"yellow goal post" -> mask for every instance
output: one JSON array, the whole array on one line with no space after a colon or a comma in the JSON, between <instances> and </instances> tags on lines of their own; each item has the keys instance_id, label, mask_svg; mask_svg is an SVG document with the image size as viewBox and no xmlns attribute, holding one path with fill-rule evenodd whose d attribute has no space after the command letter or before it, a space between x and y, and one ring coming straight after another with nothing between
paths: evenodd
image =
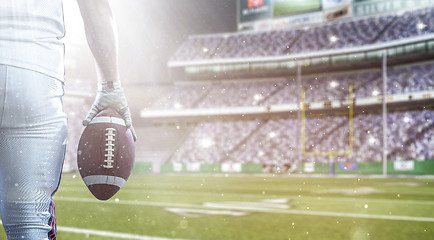
<instances>
[{"instance_id":1,"label":"yellow goal post","mask_svg":"<svg viewBox=\"0 0 434 240\"><path fill-rule=\"evenodd\" d=\"M305 142L306 138L305 129L306 114L305 99L305 90L306 89L302 88L302 95L301 114L301 118L302 122L301 127L302 132L301 136L302 148L302 154L305 155L309 156L318 155L329 156L330 163L331 162L333 162L334 156L339 155L349 155L353 154L353 109L354 105L353 100L353 85L349 85L349 101L348 105L349 117L349 150L347 151L338 151L316 152L307 152L305 146Z\"/></svg>"}]
</instances>

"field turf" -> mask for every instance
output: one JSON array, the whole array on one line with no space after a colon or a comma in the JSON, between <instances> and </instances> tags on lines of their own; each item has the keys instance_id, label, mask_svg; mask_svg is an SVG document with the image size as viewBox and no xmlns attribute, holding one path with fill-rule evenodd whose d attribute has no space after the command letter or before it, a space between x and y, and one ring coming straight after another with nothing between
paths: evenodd
<instances>
[{"instance_id":1,"label":"field turf","mask_svg":"<svg viewBox=\"0 0 434 240\"><path fill-rule=\"evenodd\" d=\"M287 177L268 175L132 175L122 190L109 201L98 201L90 194L78 174L64 174L59 191L55 195L59 240L100 239L230 239L265 239L269 240L322 239L344 240L351 239L434 239L434 179L430 178L406 178L324 177ZM6 239L4 231L0 229L0 239Z\"/></svg>"}]
</instances>

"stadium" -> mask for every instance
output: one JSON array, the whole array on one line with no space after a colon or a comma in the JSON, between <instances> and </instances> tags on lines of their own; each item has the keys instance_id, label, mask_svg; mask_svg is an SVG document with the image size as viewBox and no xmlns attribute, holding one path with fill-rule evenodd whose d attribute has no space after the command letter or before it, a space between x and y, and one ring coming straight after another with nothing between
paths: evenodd
<instances>
[{"instance_id":1,"label":"stadium","mask_svg":"<svg viewBox=\"0 0 434 240\"><path fill-rule=\"evenodd\" d=\"M217 30L190 32L186 30L179 41L170 40L174 47L162 50L163 46L155 45L165 56L130 48L138 37L143 45L165 40L160 34L141 36L125 16L146 22L150 20L139 12L146 7L158 7L159 2L144 4L133 0L127 7L119 1L113 1L121 38L122 69L127 80L123 82L138 137L135 148L136 160L131 177L120 191L109 201L96 200L83 183L77 168L77 147L83 127L81 123L93 102L96 87L90 79L95 78L91 53L86 47L81 25L75 22L76 6L65 0L65 20L70 25L66 39L66 78L64 109L68 116L68 142L61 184L55 196L59 239L70 239L273 239L434 239L434 0L227 0L231 3L222 10L214 10L216 15L225 11L232 11L233 28L224 32ZM192 0L182 0L183 8L194 4ZM151 81L144 81L140 71L146 71ZM0 239L7 239L1 228ZM177 9L168 15L175 17ZM211 24L204 20L196 24Z\"/></svg>"}]
</instances>

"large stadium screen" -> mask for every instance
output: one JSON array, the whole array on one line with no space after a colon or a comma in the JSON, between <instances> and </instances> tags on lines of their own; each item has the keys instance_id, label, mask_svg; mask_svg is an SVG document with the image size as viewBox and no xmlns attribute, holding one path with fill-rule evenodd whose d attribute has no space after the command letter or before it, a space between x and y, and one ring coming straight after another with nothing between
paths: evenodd
<instances>
[{"instance_id":1,"label":"large stadium screen","mask_svg":"<svg viewBox=\"0 0 434 240\"><path fill-rule=\"evenodd\" d=\"M307 12L320 11L321 9L321 0L275 0L274 3L273 12L273 16L276 17L287 15L302 13Z\"/></svg>"},{"instance_id":2,"label":"large stadium screen","mask_svg":"<svg viewBox=\"0 0 434 240\"><path fill-rule=\"evenodd\" d=\"M272 16L272 0L239 0L238 5L239 22L241 23L245 22L254 21L265 19L270 19Z\"/></svg>"}]
</instances>

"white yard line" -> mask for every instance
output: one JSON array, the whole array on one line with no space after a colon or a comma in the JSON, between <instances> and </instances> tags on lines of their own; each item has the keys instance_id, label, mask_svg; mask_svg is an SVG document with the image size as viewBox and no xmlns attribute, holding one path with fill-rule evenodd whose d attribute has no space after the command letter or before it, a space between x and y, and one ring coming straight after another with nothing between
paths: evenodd
<instances>
[{"instance_id":1,"label":"white yard line","mask_svg":"<svg viewBox=\"0 0 434 240\"><path fill-rule=\"evenodd\" d=\"M320 211L316 211L294 210L270 210L272 209L265 211L260 211L258 212L277 213L291 214L302 215L323 216L330 217L339 217L360 218L369 219L392 220L413 221L428 222L434 222L434 218L426 217L417 217L405 216L387 215L369 214L347 213L332 212Z\"/></svg>"},{"instance_id":2,"label":"white yard line","mask_svg":"<svg viewBox=\"0 0 434 240\"><path fill-rule=\"evenodd\" d=\"M372 202L379 203L398 204L402 204L429 205L434 205L434 201L420 200L409 200L389 199L384 199L366 198L346 197L339 198L337 197L326 197L318 196L320 197L307 196L303 196L301 199L308 200L320 200L339 201L351 201ZM291 198L294 200L299 199L300 199L298 196L292 196Z\"/></svg>"},{"instance_id":3,"label":"white yard line","mask_svg":"<svg viewBox=\"0 0 434 240\"><path fill-rule=\"evenodd\" d=\"M360 218L369 219L392 220L412 221L429 222L434 222L434 217L421 217L407 216L387 215L371 214L349 213L330 212L322 211L297 210L287 209L277 209L270 208L266 209L258 209L253 212L263 212L270 213L287 214L306 215L319 216L342 217ZM95 199L77 198L60 197L54 199L57 201L83 202L92 203L114 204L131 205L150 206L167 207L180 207L188 209L199 209L210 208L209 206L196 204L171 203L165 202L151 202L139 201L119 200L99 201ZM229 205L222 205L219 207L213 206L212 209L219 209L234 210L234 207L230 207Z\"/></svg>"},{"instance_id":4,"label":"white yard line","mask_svg":"<svg viewBox=\"0 0 434 240\"><path fill-rule=\"evenodd\" d=\"M84 229L68 227L59 226L58 229L59 232L64 232L75 233L85 235L92 235L108 237L115 238L127 239L144 240L181 240L179 239L166 238L147 236L137 235L122 233L113 232L89 229Z\"/></svg>"},{"instance_id":5,"label":"white yard line","mask_svg":"<svg viewBox=\"0 0 434 240\"><path fill-rule=\"evenodd\" d=\"M422 200L411 200L389 199L361 198L356 195L345 195L345 197L341 197L315 196L303 196L303 199L325 200L340 201L356 201L377 202L382 203L405 204L413 204L430 205L434 205L434 201ZM127 192L142 193L149 195L155 194L170 195L181 195L179 194L188 195L211 196L219 195L222 193L212 192L182 191L172 190L168 191L162 190L152 190L140 191L129 189L122 189L123 192ZM225 193L225 196L241 196L259 198L267 197L266 195L260 195L256 194L236 193ZM300 198L297 196L281 195L279 194L275 195L270 193L269 198L283 198L281 197L289 198L294 200ZM60 189L62 191L81 191L86 188L77 188L65 187ZM418 193L411 193L403 192L399 194L403 196ZM426 193L429 195L434 195L434 193Z\"/></svg>"},{"instance_id":6,"label":"white yard line","mask_svg":"<svg viewBox=\"0 0 434 240\"><path fill-rule=\"evenodd\" d=\"M135 200L119 200L113 199L105 201L101 201L96 199L86 198L63 197L62 197L54 197L54 200L57 201L79 202L91 203L102 204L114 204L129 205L150 206L172 207L179 207L194 208L198 206L197 204L178 203L156 202L139 201Z\"/></svg>"},{"instance_id":7,"label":"white yard line","mask_svg":"<svg viewBox=\"0 0 434 240\"><path fill-rule=\"evenodd\" d=\"M113 232L109 231L105 231L90 229L75 228L71 227L58 226L58 230L59 232L63 232L74 233L84 235L91 235L107 237L114 238L128 239L141 240L182 240L180 239L167 238L148 236L138 235L123 233ZM0 219L0 225L2 225L2 221Z\"/></svg>"}]
</instances>

